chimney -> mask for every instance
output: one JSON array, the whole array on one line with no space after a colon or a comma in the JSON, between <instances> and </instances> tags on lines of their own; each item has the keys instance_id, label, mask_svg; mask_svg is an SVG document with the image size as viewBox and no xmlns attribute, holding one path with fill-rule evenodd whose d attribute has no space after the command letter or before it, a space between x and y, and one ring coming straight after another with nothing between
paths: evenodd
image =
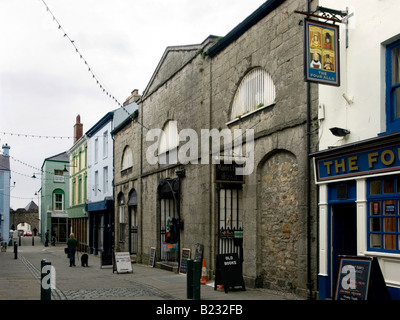
<instances>
[{"instance_id":1,"label":"chimney","mask_svg":"<svg viewBox=\"0 0 400 320\"><path fill-rule=\"evenodd\" d=\"M9 157L9 151L10 147L6 142L6 144L2 146L3 154L3 156Z\"/></svg>"},{"instance_id":2,"label":"chimney","mask_svg":"<svg viewBox=\"0 0 400 320\"><path fill-rule=\"evenodd\" d=\"M123 106L125 106L133 102L137 102L141 97L140 93L139 95L139 91L138 89L134 89L131 93L131 95L127 98L123 104Z\"/></svg>"},{"instance_id":3,"label":"chimney","mask_svg":"<svg viewBox=\"0 0 400 320\"><path fill-rule=\"evenodd\" d=\"M76 120L76 124L74 126L74 143L82 137L83 133L83 125L80 121L80 115L77 115Z\"/></svg>"}]
</instances>

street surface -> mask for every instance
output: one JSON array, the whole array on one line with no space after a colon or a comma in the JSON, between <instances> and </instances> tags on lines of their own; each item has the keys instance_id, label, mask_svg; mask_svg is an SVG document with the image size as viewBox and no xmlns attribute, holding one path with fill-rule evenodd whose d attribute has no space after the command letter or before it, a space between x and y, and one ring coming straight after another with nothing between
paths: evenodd
<instances>
[{"instance_id":1,"label":"street surface","mask_svg":"<svg viewBox=\"0 0 400 320\"><path fill-rule=\"evenodd\" d=\"M47 259L55 270L55 289L52 289L52 300L187 300L187 292L186 275L179 274L141 264L132 264L132 273L121 273L113 272L112 266L104 266L100 269L100 256L89 255L89 267L81 267L80 252L76 259L76 267L69 267L69 261L64 251L65 244L50 245L46 247L42 244L39 237L34 237L34 245L32 245L32 237L21 237L21 244L18 248L16 260L13 246L8 248L6 252L0 252L0 300L40 300L41 259ZM206 285L201 285L200 294L200 300L289 300L297 297L274 293L268 290L247 288L245 292L239 288L231 290L227 293L220 289L214 290L213 282L209 281Z\"/></svg>"}]
</instances>

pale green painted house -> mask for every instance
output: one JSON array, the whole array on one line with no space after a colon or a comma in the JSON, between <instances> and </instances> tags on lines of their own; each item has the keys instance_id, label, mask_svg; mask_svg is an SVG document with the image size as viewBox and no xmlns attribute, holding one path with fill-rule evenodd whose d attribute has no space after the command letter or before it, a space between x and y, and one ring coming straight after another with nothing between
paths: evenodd
<instances>
[{"instance_id":1,"label":"pale green painted house","mask_svg":"<svg viewBox=\"0 0 400 320\"><path fill-rule=\"evenodd\" d=\"M54 231L55 233L57 242L66 242L69 230L69 221L67 211L69 195L69 182L68 173L65 169L69 162L69 157L67 151L45 159L41 168L41 207L40 211L41 223L41 233L42 241L45 242L45 234L48 229L51 235Z\"/></svg>"}]
</instances>

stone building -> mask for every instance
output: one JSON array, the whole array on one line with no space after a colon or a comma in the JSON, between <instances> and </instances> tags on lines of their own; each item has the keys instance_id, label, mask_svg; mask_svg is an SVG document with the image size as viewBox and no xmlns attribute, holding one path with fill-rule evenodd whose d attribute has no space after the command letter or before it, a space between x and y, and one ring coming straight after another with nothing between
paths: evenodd
<instances>
[{"instance_id":1,"label":"stone building","mask_svg":"<svg viewBox=\"0 0 400 320\"><path fill-rule=\"evenodd\" d=\"M316 109L316 91L305 83L303 77L303 29L299 24L300 17L294 10L304 10L306 5L294 0L269 0L224 37L209 36L203 43L196 45L167 47L151 79L138 103L140 112L114 132L114 181L116 236L116 250L129 251L132 231L137 230L136 247L133 253L139 263L148 263L151 247L156 248L156 260L159 265L178 269L182 248L190 249L192 258L200 243L210 276L215 275L217 254L236 253L243 262L243 278L247 284L290 292L306 296L316 289L316 244L315 197L310 179L309 150L316 150L317 137L313 132Z\"/></svg>"}]
</instances>

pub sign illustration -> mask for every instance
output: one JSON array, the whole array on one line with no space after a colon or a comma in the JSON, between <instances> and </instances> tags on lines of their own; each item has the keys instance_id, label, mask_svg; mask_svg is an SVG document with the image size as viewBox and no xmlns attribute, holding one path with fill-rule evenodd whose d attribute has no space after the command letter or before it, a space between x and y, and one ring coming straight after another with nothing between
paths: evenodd
<instances>
[{"instance_id":1,"label":"pub sign illustration","mask_svg":"<svg viewBox=\"0 0 400 320\"><path fill-rule=\"evenodd\" d=\"M305 19L304 26L305 24L305 64L305 81L316 82L329 85L340 86L340 81L339 48L339 26L333 24L323 23L315 20Z\"/></svg>"}]
</instances>

